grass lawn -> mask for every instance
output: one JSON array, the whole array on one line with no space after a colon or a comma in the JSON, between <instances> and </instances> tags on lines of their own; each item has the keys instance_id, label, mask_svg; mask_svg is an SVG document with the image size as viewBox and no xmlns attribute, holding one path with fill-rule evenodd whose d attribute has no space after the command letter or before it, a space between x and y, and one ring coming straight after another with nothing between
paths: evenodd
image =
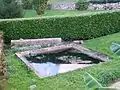
<instances>
[{"instance_id":1,"label":"grass lawn","mask_svg":"<svg viewBox=\"0 0 120 90\"><path fill-rule=\"evenodd\" d=\"M86 11L88 10L83 11L71 10L46 10L44 14L41 16L47 16L60 15L82 15L80 14L84 15L82 14L87 14L90 13L88 14L92 13L90 14L95 13L99 12L97 11ZM102 12L102 11L101 10L101 12Z\"/></svg>"},{"instance_id":2,"label":"grass lawn","mask_svg":"<svg viewBox=\"0 0 120 90\"><path fill-rule=\"evenodd\" d=\"M88 68L75 70L75 71L62 74L57 75L52 77L42 79L37 77L33 72L28 69L27 68L14 54L11 49L6 49L5 58L8 64L9 80L8 79L9 85L9 90L28 90L28 86L36 84L37 85L37 89L35 90L85 90L85 87L83 77L85 72L89 72L92 75L104 86L108 85L110 83L114 80L118 78L120 78L120 62L118 56L114 55L110 50L109 48L112 42L120 42L120 33L115 33L117 34L109 35L107 36L94 39L85 41L85 42L84 46L94 50L96 50L106 54L114 58L115 59L111 62L103 63L89 67Z\"/></svg>"},{"instance_id":3,"label":"grass lawn","mask_svg":"<svg viewBox=\"0 0 120 90\"><path fill-rule=\"evenodd\" d=\"M90 11L86 10L84 11L70 10L46 10L44 14L42 15L37 15L36 11L34 10L25 10L24 13L25 11L24 16L24 18L36 17L47 16L55 16L53 15L57 16L61 15L59 16L64 15L80 15L89 14L93 14L105 12L104 10L102 11L94 10L96 11Z\"/></svg>"},{"instance_id":4,"label":"grass lawn","mask_svg":"<svg viewBox=\"0 0 120 90\"><path fill-rule=\"evenodd\" d=\"M38 16L36 11L34 10L24 10L24 18L33 17L37 17Z\"/></svg>"}]
</instances>

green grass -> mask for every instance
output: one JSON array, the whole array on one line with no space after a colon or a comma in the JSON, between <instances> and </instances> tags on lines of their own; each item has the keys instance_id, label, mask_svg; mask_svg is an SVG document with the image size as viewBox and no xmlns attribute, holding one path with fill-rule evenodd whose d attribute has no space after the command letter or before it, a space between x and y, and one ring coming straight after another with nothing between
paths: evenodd
<instances>
[{"instance_id":1,"label":"green grass","mask_svg":"<svg viewBox=\"0 0 120 90\"><path fill-rule=\"evenodd\" d=\"M84 45L85 46L88 48L99 51L100 52L104 53L114 58L119 58L117 57L114 55L113 56L113 52L110 51L110 46L113 42L116 43L114 42L119 43L120 43L120 33L118 33L116 34L110 35L103 37L98 38L90 40L87 40Z\"/></svg>"},{"instance_id":2,"label":"green grass","mask_svg":"<svg viewBox=\"0 0 120 90\"><path fill-rule=\"evenodd\" d=\"M74 15L72 16L76 15L80 15L93 14L100 13L107 12L107 10L100 10L102 11L96 10L87 10L83 11L73 10L46 10L44 14L41 16L52 16L56 15L54 16L59 15L72 15L70 16ZM112 10L111 9L111 11L112 11Z\"/></svg>"},{"instance_id":3,"label":"green grass","mask_svg":"<svg viewBox=\"0 0 120 90\"><path fill-rule=\"evenodd\" d=\"M95 11L91 10L92 11L87 10L83 11L71 10L46 10L44 14L42 15L37 15L36 11L34 10L25 10L24 13L25 11L24 16L24 18L36 17L49 16L55 16L68 15L72 15L70 16L74 15L72 16L76 15L80 15L91 14L100 13L101 12L101 13L106 11L102 10L104 11L98 11L97 10Z\"/></svg>"},{"instance_id":4,"label":"green grass","mask_svg":"<svg viewBox=\"0 0 120 90\"><path fill-rule=\"evenodd\" d=\"M47 16L60 15L77 15L89 13L99 12L97 11L84 11L70 10L47 10L44 12L46 13L41 16Z\"/></svg>"},{"instance_id":5,"label":"green grass","mask_svg":"<svg viewBox=\"0 0 120 90\"><path fill-rule=\"evenodd\" d=\"M6 56L5 58L8 64L9 80L8 78L9 86L9 90L28 90L28 88L31 84L35 84L37 85L37 89L35 90L85 90L85 86L83 78L83 76L86 71L96 78L97 78L98 81L104 86L108 85L110 83L114 80L118 78L120 78L120 62L118 56L114 55L110 50L109 48L112 42L120 42L120 33L116 33L118 34L109 35L104 37L102 37L95 39L85 41L85 42L84 46L94 50L96 50L106 54L109 55L115 59L111 62L103 63L89 67L88 68L75 70L75 71L62 74L57 75L52 77L42 79L37 77L33 72L28 69L27 68L14 54L11 49L6 49ZM33 81L34 79L34 83Z\"/></svg>"},{"instance_id":6,"label":"green grass","mask_svg":"<svg viewBox=\"0 0 120 90\"><path fill-rule=\"evenodd\" d=\"M37 17L38 16L36 11L34 10L24 10L24 18L33 17Z\"/></svg>"}]
</instances>

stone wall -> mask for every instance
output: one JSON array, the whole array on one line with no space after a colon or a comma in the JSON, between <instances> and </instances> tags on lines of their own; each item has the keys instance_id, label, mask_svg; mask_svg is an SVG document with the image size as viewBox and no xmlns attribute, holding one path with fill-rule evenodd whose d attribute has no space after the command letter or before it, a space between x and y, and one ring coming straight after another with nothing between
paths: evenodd
<instances>
[{"instance_id":1,"label":"stone wall","mask_svg":"<svg viewBox=\"0 0 120 90\"><path fill-rule=\"evenodd\" d=\"M2 35L3 35L0 31L0 90L8 90L6 89L7 87L6 88L7 80L7 75L5 67L4 55L3 50L3 39Z\"/></svg>"},{"instance_id":2,"label":"stone wall","mask_svg":"<svg viewBox=\"0 0 120 90\"><path fill-rule=\"evenodd\" d=\"M65 10L63 9L70 10L75 10L76 7L74 3L73 4L71 3L72 4L67 3L69 4L65 3L63 4L53 4L51 5L51 9L61 9Z\"/></svg>"},{"instance_id":3,"label":"stone wall","mask_svg":"<svg viewBox=\"0 0 120 90\"><path fill-rule=\"evenodd\" d=\"M102 4L94 4L90 3L88 7L88 10L113 10L120 9L120 2L116 3L112 3Z\"/></svg>"},{"instance_id":4,"label":"stone wall","mask_svg":"<svg viewBox=\"0 0 120 90\"><path fill-rule=\"evenodd\" d=\"M88 10L113 10L120 9L120 2L116 3L112 3L102 4L94 4L90 3L88 7ZM51 9L60 9L71 10L75 10L77 6L76 7L75 3L62 3L64 4L61 3L59 4L54 4L48 5L48 8Z\"/></svg>"}]
</instances>

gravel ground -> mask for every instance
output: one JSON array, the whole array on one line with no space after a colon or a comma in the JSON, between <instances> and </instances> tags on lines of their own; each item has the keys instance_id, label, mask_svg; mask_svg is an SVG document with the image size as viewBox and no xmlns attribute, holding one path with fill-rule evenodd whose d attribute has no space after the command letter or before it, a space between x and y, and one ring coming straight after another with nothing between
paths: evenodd
<instances>
[{"instance_id":1,"label":"gravel ground","mask_svg":"<svg viewBox=\"0 0 120 90\"><path fill-rule=\"evenodd\" d=\"M109 87L113 88L117 88L115 89L120 90L120 81L119 81L115 83L114 83Z\"/></svg>"}]
</instances>

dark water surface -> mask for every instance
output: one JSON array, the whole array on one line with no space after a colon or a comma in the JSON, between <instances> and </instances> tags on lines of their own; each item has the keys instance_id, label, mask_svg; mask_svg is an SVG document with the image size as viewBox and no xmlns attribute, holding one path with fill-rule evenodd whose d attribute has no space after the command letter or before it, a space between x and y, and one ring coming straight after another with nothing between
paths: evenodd
<instances>
[{"instance_id":1,"label":"dark water surface","mask_svg":"<svg viewBox=\"0 0 120 90\"><path fill-rule=\"evenodd\" d=\"M100 61L88 56L89 55L86 55L82 53L67 51L63 51L65 52L55 53L43 54L35 56L30 56L25 58L30 62L30 63L33 68L34 66L34 68L40 75L42 77L52 76L58 74L60 69L60 65L63 64L71 64L72 59L73 60L78 61L76 60L88 61L86 60L91 61L92 61L92 64L96 63L94 64L96 64L100 62Z\"/></svg>"},{"instance_id":2,"label":"dark water surface","mask_svg":"<svg viewBox=\"0 0 120 90\"><path fill-rule=\"evenodd\" d=\"M45 63L50 62L56 64L71 64L70 60L71 61L74 60L75 61L79 60L86 61L92 61L94 63L99 63L100 61L101 60L95 59L87 55L82 53L74 52L64 51L66 52L55 53L43 54L35 56L26 57L26 59L32 63L32 62L37 63Z\"/></svg>"}]
</instances>

